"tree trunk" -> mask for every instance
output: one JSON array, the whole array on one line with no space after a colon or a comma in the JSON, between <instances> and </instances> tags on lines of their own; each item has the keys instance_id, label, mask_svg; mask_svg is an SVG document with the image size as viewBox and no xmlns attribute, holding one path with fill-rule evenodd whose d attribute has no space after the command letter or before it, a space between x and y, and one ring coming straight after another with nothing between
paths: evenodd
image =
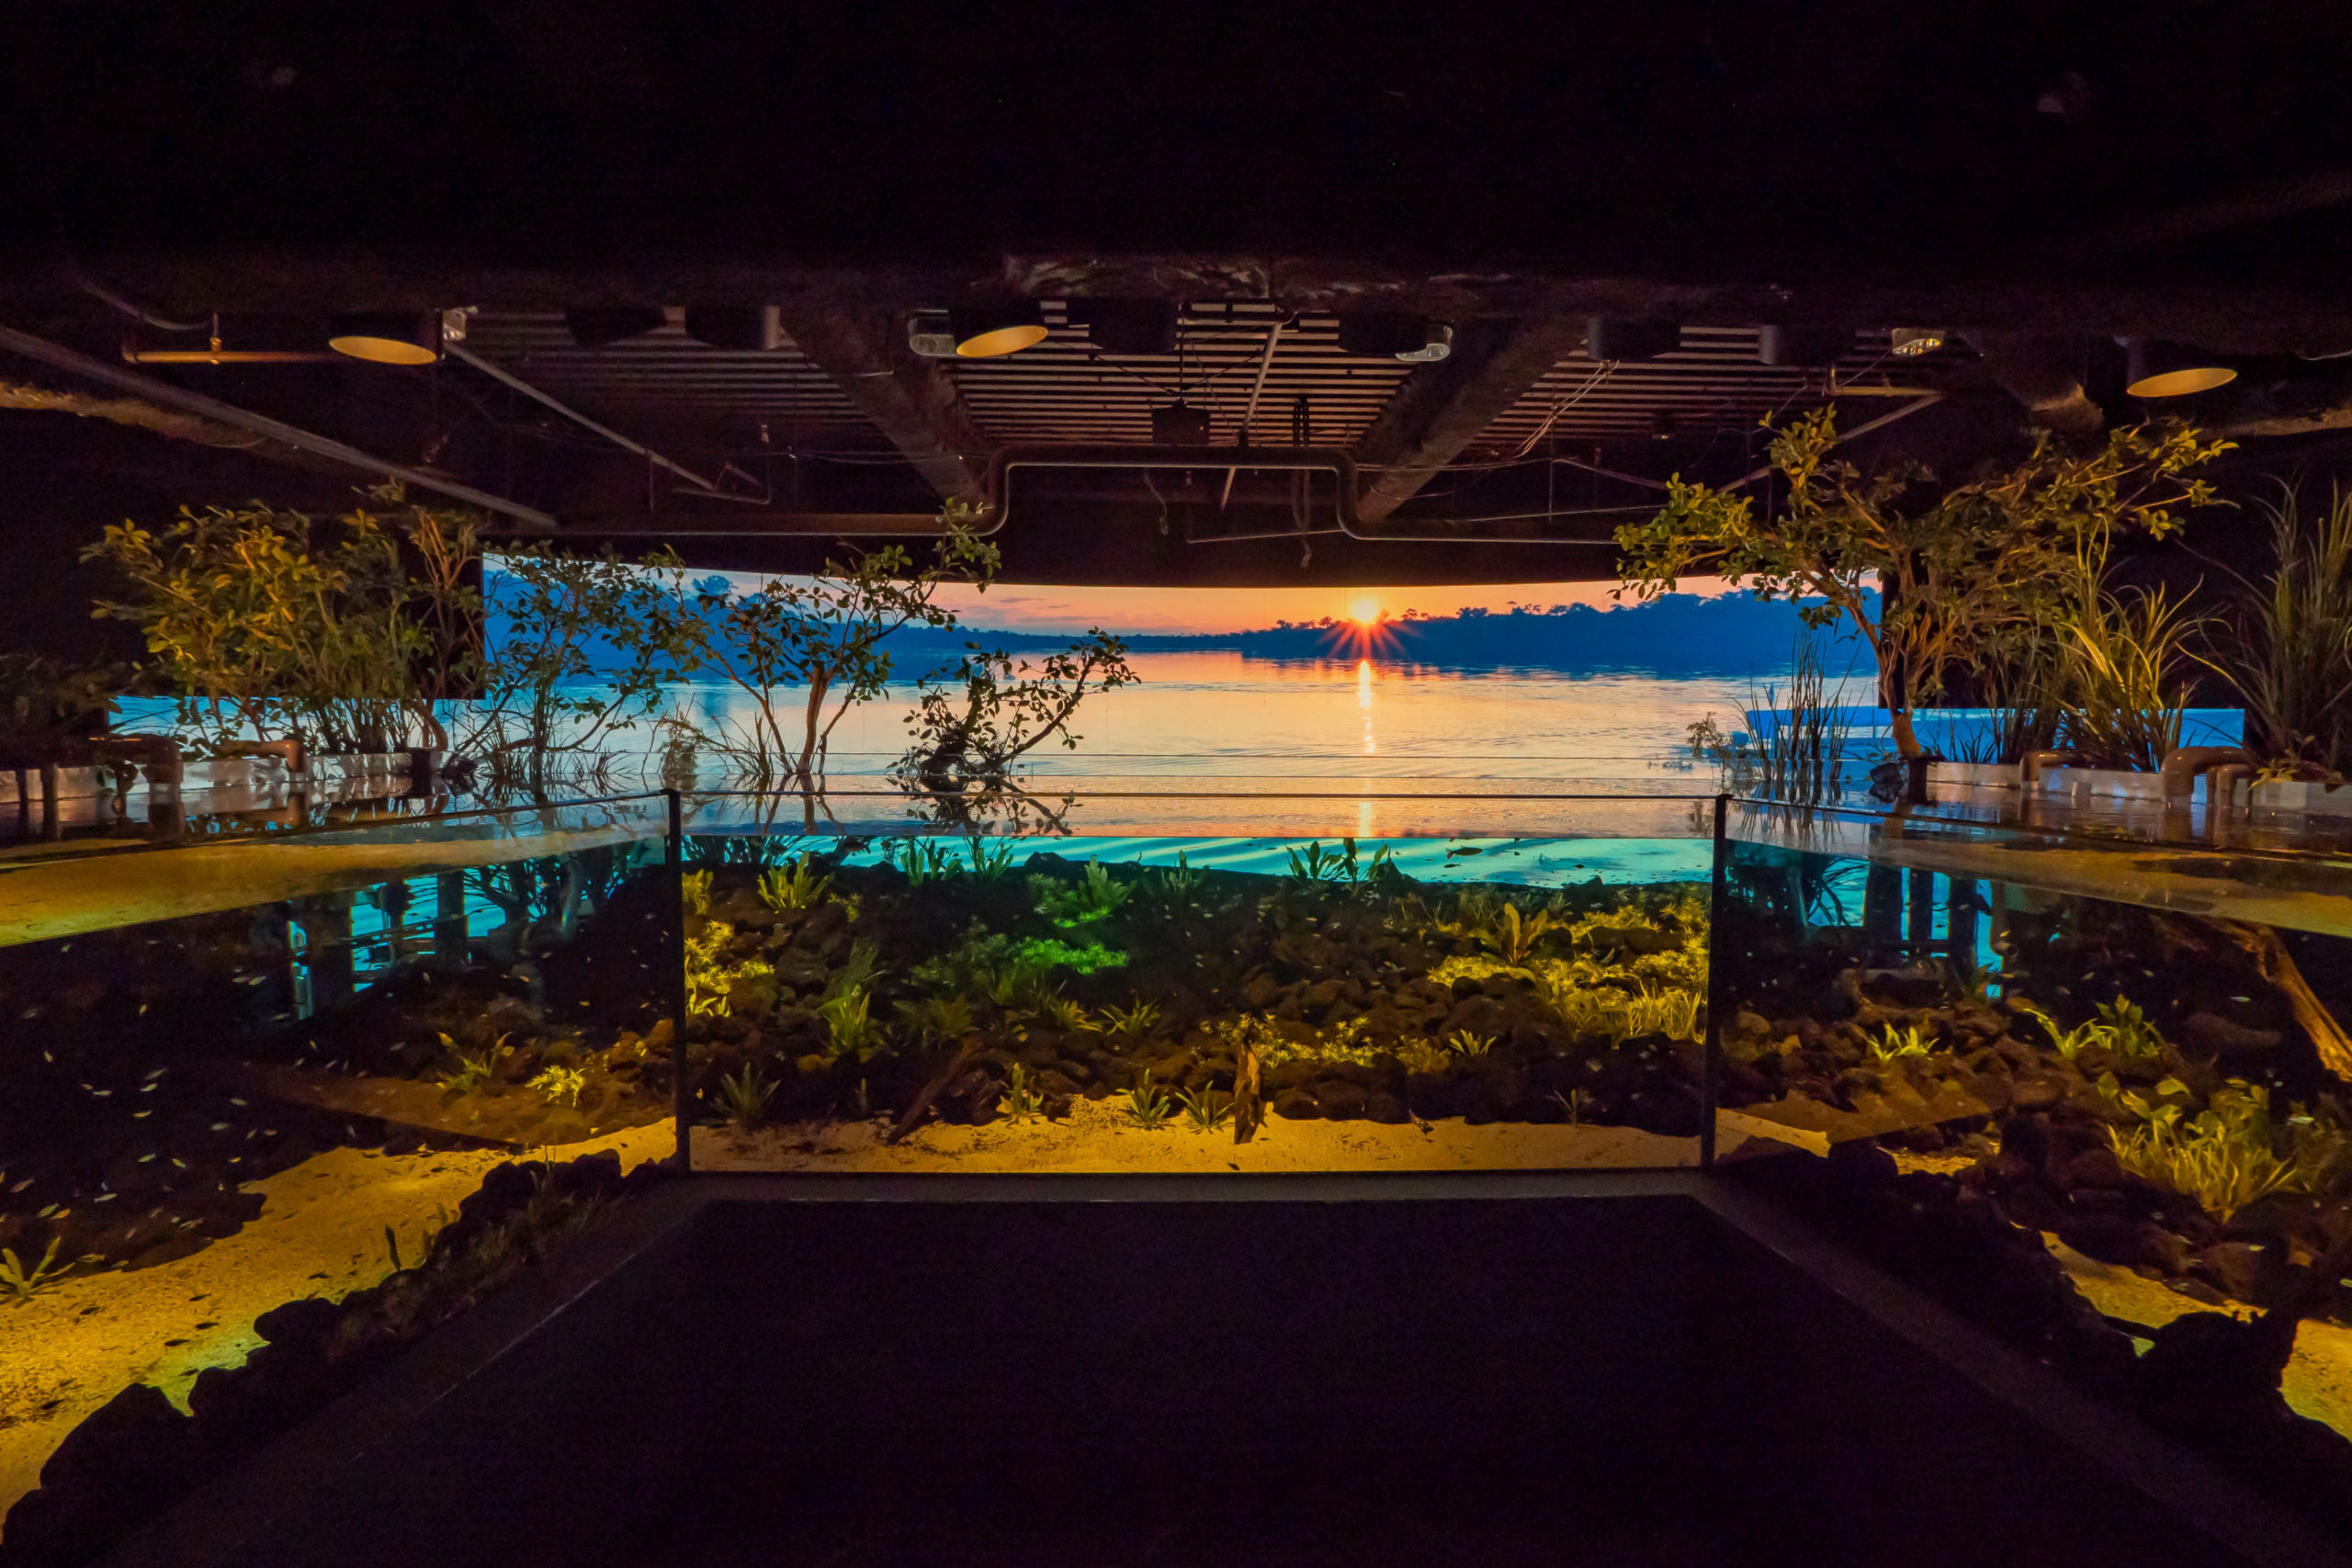
<instances>
[{"instance_id":1,"label":"tree trunk","mask_svg":"<svg viewBox=\"0 0 2352 1568\"><path fill-rule=\"evenodd\" d=\"M1924 749L1917 740L1912 724L1912 714L1906 705L1891 708L1891 723L1900 756L1907 760L1924 755Z\"/></svg>"}]
</instances>

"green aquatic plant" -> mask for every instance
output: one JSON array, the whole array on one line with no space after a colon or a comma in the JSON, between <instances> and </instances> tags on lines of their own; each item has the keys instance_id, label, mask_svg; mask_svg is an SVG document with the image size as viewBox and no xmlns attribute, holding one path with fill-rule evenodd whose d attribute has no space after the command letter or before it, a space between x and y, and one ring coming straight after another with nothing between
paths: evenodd
<instances>
[{"instance_id":1,"label":"green aquatic plant","mask_svg":"<svg viewBox=\"0 0 2352 1568\"><path fill-rule=\"evenodd\" d=\"M775 1092L775 1085L767 1081L757 1063L750 1063L734 1075L722 1075L717 1099L718 1106L739 1131L748 1132L756 1127L763 1117Z\"/></svg>"},{"instance_id":2,"label":"green aquatic plant","mask_svg":"<svg viewBox=\"0 0 2352 1568\"><path fill-rule=\"evenodd\" d=\"M459 1049L450 1035L441 1032L437 1036L445 1049L450 1053L456 1066L440 1078L440 1087L446 1091L462 1094L473 1092L493 1079L511 1050L505 1043L510 1035L503 1032L492 1044L479 1055L468 1055Z\"/></svg>"},{"instance_id":3,"label":"green aquatic plant","mask_svg":"<svg viewBox=\"0 0 2352 1568\"><path fill-rule=\"evenodd\" d=\"M1168 1095L1159 1089L1148 1074L1139 1077L1126 1099L1126 1114L1134 1124L1144 1131L1156 1130L1165 1125L1172 1113L1173 1106Z\"/></svg>"},{"instance_id":4,"label":"green aquatic plant","mask_svg":"<svg viewBox=\"0 0 2352 1568\"><path fill-rule=\"evenodd\" d=\"M1174 866L1148 874L1141 881L1143 897L1164 915L1172 915L1187 905L1201 885L1201 874L1189 867L1185 852L1179 850Z\"/></svg>"},{"instance_id":5,"label":"green aquatic plant","mask_svg":"<svg viewBox=\"0 0 2352 1568\"><path fill-rule=\"evenodd\" d=\"M1425 1038L1418 1038L1399 1043L1394 1053L1398 1062L1408 1073L1432 1074L1445 1072L1453 1057L1444 1045Z\"/></svg>"},{"instance_id":6,"label":"green aquatic plant","mask_svg":"<svg viewBox=\"0 0 2352 1568\"><path fill-rule=\"evenodd\" d=\"M1494 1037L1476 1033L1467 1029L1461 1029L1449 1035L1444 1042L1445 1048L1453 1054L1465 1056L1480 1056L1486 1055L1496 1043Z\"/></svg>"},{"instance_id":7,"label":"green aquatic plant","mask_svg":"<svg viewBox=\"0 0 2352 1568\"><path fill-rule=\"evenodd\" d=\"M2038 1021L2048 1033L2055 1049L2069 1061L2076 1059L2086 1049L2099 1048L2125 1060L2151 1062L2162 1059L2166 1044L2137 1004L2123 997L2098 1008L2098 1016L2069 1029L2062 1026L2050 1013L2021 995L2007 998L2011 1009Z\"/></svg>"},{"instance_id":8,"label":"green aquatic plant","mask_svg":"<svg viewBox=\"0 0 2352 1568\"><path fill-rule=\"evenodd\" d=\"M2304 521L2299 491L2285 487L2278 503L2260 503L2270 517L2275 571L2241 582L2235 616L2236 633L2221 660L2245 703L2248 750L2276 776L2326 777L2352 773L2352 494L2337 489L2313 524Z\"/></svg>"},{"instance_id":9,"label":"green aquatic plant","mask_svg":"<svg viewBox=\"0 0 2352 1568\"><path fill-rule=\"evenodd\" d=\"M2207 1108L2191 1118L2177 1100L2151 1100L2121 1089L2110 1073L2100 1080L2100 1092L2139 1120L2134 1128L2109 1127L2109 1137L2125 1170L2194 1200L2224 1224L2242 1208L2274 1192L2291 1190L2312 1190L2323 1176L2326 1157L2342 1139L2290 1131L2285 1136L2271 1114L2267 1089L2233 1078L2210 1098ZM2155 1087L2158 1096L2187 1096L2190 1091L2178 1078L2167 1078Z\"/></svg>"},{"instance_id":10,"label":"green aquatic plant","mask_svg":"<svg viewBox=\"0 0 2352 1568\"><path fill-rule=\"evenodd\" d=\"M1044 1090L1029 1079L1025 1066L1018 1062L1010 1065L1006 1087L997 1105L1000 1112L1015 1122L1035 1121L1044 1118Z\"/></svg>"},{"instance_id":11,"label":"green aquatic plant","mask_svg":"<svg viewBox=\"0 0 2352 1568\"><path fill-rule=\"evenodd\" d=\"M1932 1041L1917 1025L1901 1028L1889 1024L1883 1026L1880 1035L1867 1043L1869 1056L1872 1061L1882 1064L1891 1064L1905 1058L1928 1056L1932 1049Z\"/></svg>"},{"instance_id":12,"label":"green aquatic plant","mask_svg":"<svg viewBox=\"0 0 2352 1568\"><path fill-rule=\"evenodd\" d=\"M1698 1038L1701 995L1687 990L1668 990L1634 996L1627 1001L1628 1037L1657 1033L1674 1040L1690 1041Z\"/></svg>"},{"instance_id":13,"label":"green aquatic plant","mask_svg":"<svg viewBox=\"0 0 2352 1568\"><path fill-rule=\"evenodd\" d=\"M928 839L908 838L888 860L904 874L911 887L951 875L960 868L956 857L943 845Z\"/></svg>"},{"instance_id":14,"label":"green aquatic plant","mask_svg":"<svg viewBox=\"0 0 2352 1568\"><path fill-rule=\"evenodd\" d=\"M680 879L682 897L684 908L691 915L705 916L708 914L714 873L707 871L682 873Z\"/></svg>"},{"instance_id":15,"label":"green aquatic plant","mask_svg":"<svg viewBox=\"0 0 2352 1568\"><path fill-rule=\"evenodd\" d=\"M831 874L819 875L813 855L805 852L793 862L789 870L778 865L767 868L762 874L758 886L759 897L769 908L779 912L811 909L823 899L832 881Z\"/></svg>"},{"instance_id":16,"label":"green aquatic plant","mask_svg":"<svg viewBox=\"0 0 2352 1568\"><path fill-rule=\"evenodd\" d=\"M1338 850L1326 850L1320 840L1310 841L1304 849L1287 849L1290 876L1294 882L1307 887L1359 886L1399 877L1391 851L1385 846L1376 847L1369 862L1360 860L1356 839L1343 838Z\"/></svg>"},{"instance_id":17,"label":"green aquatic plant","mask_svg":"<svg viewBox=\"0 0 2352 1568\"><path fill-rule=\"evenodd\" d=\"M538 1093L547 1104L576 1107L586 1080L579 1069L562 1066L548 1066L528 1080L527 1088Z\"/></svg>"},{"instance_id":18,"label":"green aquatic plant","mask_svg":"<svg viewBox=\"0 0 2352 1568\"><path fill-rule=\"evenodd\" d=\"M1578 1088L1563 1092L1555 1091L1552 1097L1562 1105L1570 1125L1581 1125L1585 1115L1591 1107L1592 1098L1589 1090Z\"/></svg>"},{"instance_id":19,"label":"green aquatic plant","mask_svg":"<svg viewBox=\"0 0 2352 1568\"><path fill-rule=\"evenodd\" d=\"M1159 1019L1160 1010L1156 1004L1139 999L1128 1008L1105 1007L1102 1011L1100 1027L1102 1032L1114 1038L1127 1040L1140 1039L1149 1033Z\"/></svg>"},{"instance_id":20,"label":"green aquatic plant","mask_svg":"<svg viewBox=\"0 0 2352 1568\"><path fill-rule=\"evenodd\" d=\"M1209 1134L1231 1121L1234 1108L1231 1097L1211 1088L1204 1088L1197 1092L1178 1092L1175 1100L1182 1108L1186 1122L1195 1133Z\"/></svg>"},{"instance_id":21,"label":"green aquatic plant","mask_svg":"<svg viewBox=\"0 0 2352 1568\"><path fill-rule=\"evenodd\" d=\"M1476 931L1477 940L1498 958L1510 965L1522 965L1532 958L1541 939L1560 924L1550 912L1540 910L1523 917L1517 904L1506 900L1491 921L1482 923Z\"/></svg>"},{"instance_id":22,"label":"green aquatic plant","mask_svg":"<svg viewBox=\"0 0 2352 1568\"><path fill-rule=\"evenodd\" d=\"M1303 1040L1286 1033L1265 1020L1250 1018L1211 1031L1238 1043L1246 1041L1263 1064L1270 1066L1295 1059L1325 1065L1348 1064L1369 1066L1374 1065L1382 1054L1368 1043L1369 1021L1360 1017L1315 1032Z\"/></svg>"},{"instance_id":23,"label":"green aquatic plant","mask_svg":"<svg viewBox=\"0 0 2352 1568\"><path fill-rule=\"evenodd\" d=\"M887 1043L879 1026L871 1017L871 995L862 987L843 989L823 998L818 1010L829 1033L828 1055L837 1060L852 1056L865 1062L880 1052Z\"/></svg>"},{"instance_id":24,"label":"green aquatic plant","mask_svg":"<svg viewBox=\"0 0 2352 1568\"><path fill-rule=\"evenodd\" d=\"M1090 859L1080 880L1068 886L1059 879L1045 874L1033 874L1027 882L1038 911L1057 926L1068 928L1106 920L1124 905L1133 889L1115 881L1100 863Z\"/></svg>"},{"instance_id":25,"label":"green aquatic plant","mask_svg":"<svg viewBox=\"0 0 2352 1568\"><path fill-rule=\"evenodd\" d=\"M1037 997L1033 1010L1038 1018L1054 1027L1071 1033L1092 1032L1100 1028L1082 1005L1067 997L1057 988Z\"/></svg>"},{"instance_id":26,"label":"green aquatic plant","mask_svg":"<svg viewBox=\"0 0 2352 1568\"><path fill-rule=\"evenodd\" d=\"M1012 840L1000 840L994 844L976 835L967 840L967 870L972 876L983 883L997 883L1012 870L1017 852L1017 845Z\"/></svg>"},{"instance_id":27,"label":"green aquatic plant","mask_svg":"<svg viewBox=\"0 0 2352 1568\"><path fill-rule=\"evenodd\" d=\"M773 976L775 967L763 958L752 957L730 964L724 957L734 938L734 929L728 921L708 920L701 932L689 934L685 940L688 1010L694 1016L726 1017L732 1011L734 989L738 985Z\"/></svg>"},{"instance_id":28,"label":"green aquatic plant","mask_svg":"<svg viewBox=\"0 0 2352 1568\"><path fill-rule=\"evenodd\" d=\"M0 1247L0 1288L6 1291L13 1304L21 1306L41 1292L56 1285L69 1273L73 1265L59 1269L53 1267L62 1238L53 1235L40 1262L28 1270L14 1249Z\"/></svg>"},{"instance_id":29,"label":"green aquatic plant","mask_svg":"<svg viewBox=\"0 0 2352 1568\"><path fill-rule=\"evenodd\" d=\"M896 1003L895 1010L910 1036L925 1043L943 1043L959 1040L972 1030L974 1021L969 1001L960 994Z\"/></svg>"}]
</instances>

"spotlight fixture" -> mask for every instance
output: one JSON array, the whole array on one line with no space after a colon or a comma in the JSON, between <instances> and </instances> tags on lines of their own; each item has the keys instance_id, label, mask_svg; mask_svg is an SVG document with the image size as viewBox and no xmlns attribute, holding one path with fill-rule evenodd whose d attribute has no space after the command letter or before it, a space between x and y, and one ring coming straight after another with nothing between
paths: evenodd
<instances>
[{"instance_id":1,"label":"spotlight fixture","mask_svg":"<svg viewBox=\"0 0 2352 1568\"><path fill-rule=\"evenodd\" d=\"M1193 407L1180 399L1176 403L1150 410L1152 438L1156 446L1206 446L1209 438L1209 420L1207 411Z\"/></svg>"},{"instance_id":2,"label":"spotlight fixture","mask_svg":"<svg viewBox=\"0 0 2352 1568\"><path fill-rule=\"evenodd\" d=\"M1035 300L1021 300L1003 303L959 308L949 311L950 329L957 357L972 358L1001 356L1023 350L1043 341L1048 335L1041 310Z\"/></svg>"},{"instance_id":3,"label":"spotlight fixture","mask_svg":"<svg viewBox=\"0 0 2352 1568\"><path fill-rule=\"evenodd\" d=\"M347 356L377 364L416 366L434 363L441 357L441 314L437 311L356 312L333 318L327 347Z\"/></svg>"},{"instance_id":4,"label":"spotlight fixture","mask_svg":"<svg viewBox=\"0 0 2352 1568\"><path fill-rule=\"evenodd\" d=\"M1068 302L1068 318L1073 325L1085 325L1093 346L1103 352L1121 355L1161 355L1174 352L1177 340L1179 308L1176 301L1152 299L1075 299Z\"/></svg>"},{"instance_id":5,"label":"spotlight fixture","mask_svg":"<svg viewBox=\"0 0 2352 1568\"><path fill-rule=\"evenodd\" d=\"M684 313L684 328L688 336L715 347L735 350L772 352L784 346L786 339L780 324L779 308L773 305L748 306L688 306Z\"/></svg>"},{"instance_id":6,"label":"spotlight fixture","mask_svg":"<svg viewBox=\"0 0 2352 1568\"><path fill-rule=\"evenodd\" d=\"M1340 318L1337 344L1343 355L1391 358L1408 363L1428 363L1442 360L1450 355L1453 333L1451 327L1418 315L1391 312L1366 312Z\"/></svg>"},{"instance_id":7,"label":"spotlight fixture","mask_svg":"<svg viewBox=\"0 0 2352 1568\"><path fill-rule=\"evenodd\" d=\"M2122 340L2127 355L2126 395L2150 399L2187 395L2210 390L2236 379L2237 369L2216 363L2213 356L2187 344L2161 340L2133 338Z\"/></svg>"},{"instance_id":8,"label":"spotlight fixture","mask_svg":"<svg viewBox=\"0 0 2352 1568\"><path fill-rule=\"evenodd\" d=\"M667 317L662 308L650 306L580 307L564 311L566 324L574 344L582 348L598 348L654 331L663 325Z\"/></svg>"},{"instance_id":9,"label":"spotlight fixture","mask_svg":"<svg viewBox=\"0 0 2352 1568\"><path fill-rule=\"evenodd\" d=\"M1758 352L1759 363L1774 367L1823 367L1833 365L1852 347L1855 333L1848 328L1767 324L1760 329Z\"/></svg>"},{"instance_id":10,"label":"spotlight fixture","mask_svg":"<svg viewBox=\"0 0 2352 1568\"><path fill-rule=\"evenodd\" d=\"M1890 352L1898 356L1914 357L1930 353L1943 346L1949 337L1944 329L1897 327L1890 330Z\"/></svg>"},{"instance_id":11,"label":"spotlight fixture","mask_svg":"<svg viewBox=\"0 0 2352 1568\"><path fill-rule=\"evenodd\" d=\"M1634 361L1652 359L1679 348L1679 322L1593 316L1587 319L1586 355L1594 361Z\"/></svg>"}]
</instances>

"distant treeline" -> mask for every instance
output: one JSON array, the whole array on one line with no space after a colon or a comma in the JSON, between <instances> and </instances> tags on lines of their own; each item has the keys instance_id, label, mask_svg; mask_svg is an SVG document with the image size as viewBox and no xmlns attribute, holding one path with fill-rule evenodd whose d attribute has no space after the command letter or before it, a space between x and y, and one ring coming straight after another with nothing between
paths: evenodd
<instances>
[{"instance_id":1,"label":"distant treeline","mask_svg":"<svg viewBox=\"0 0 2352 1568\"><path fill-rule=\"evenodd\" d=\"M1231 651L1248 658L1286 660L1370 658L1402 663L1469 668L1519 667L1566 671L1624 671L1670 674L1747 674L1784 669L1802 627L1797 606L1736 594L1712 598L1674 593L1645 604L1598 609L1587 605L1521 606L1498 613L1473 607L1455 615L1392 620L1368 630L1351 621L1329 620L1230 633L1128 635L1125 639L1135 653ZM947 633L911 627L888 640L904 676L953 660L968 640L1022 654L1066 647L1074 634L968 627ZM1824 660L1834 678L1859 643L1847 638ZM502 632L495 575L490 583L492 638ZM591 657L602 668L616 664L618 657L599 647ZM1866 676L1874 669L1864 653L1854 660L1854 673Z\"/></svg>"}]
</instances>

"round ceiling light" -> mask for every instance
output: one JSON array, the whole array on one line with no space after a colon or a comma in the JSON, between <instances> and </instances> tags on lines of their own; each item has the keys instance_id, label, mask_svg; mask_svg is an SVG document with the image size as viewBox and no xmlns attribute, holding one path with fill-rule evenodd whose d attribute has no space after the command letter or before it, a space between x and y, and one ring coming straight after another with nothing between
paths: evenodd
<instances>
[{"instance_id":1,"label":"round ceiling light","mask_svg":"<svg viewBox=\"0 0 2352 1568\"><path fill-rule=\"evenodd\" d=\"M1040 307L1033 299L1002 304L963 308L950 310L950 328L958 357L993 357L1018 352L1043 341L1048 335Z\"/></svg>"},{"instance_id":2,"label":"round ceiling light","mask_svg":"<svg viewBox=\"0 0 2352 1568\"><path fill-rule=\"evenodd\" d=\"M437 311L355 313L335 317L330 324L329 348L351 357L377 364L416 366L434 363L441 357L441 318Z\"/></svg>"},{"instance_id":3,"label":"round ceiling light","mask_svg":"<svg viewBox=\"0 0 2352 1568\"><path fill-rule=\"evenodd\" d=\"M2132 339L2126 341L2127 361L2126 393L2136 398L2163 398L2188 395L2212 389L2237 378L2236 368L2216 363L2214 356L2185 344L2159 340Z\"/></svg>"}]
</instances>

